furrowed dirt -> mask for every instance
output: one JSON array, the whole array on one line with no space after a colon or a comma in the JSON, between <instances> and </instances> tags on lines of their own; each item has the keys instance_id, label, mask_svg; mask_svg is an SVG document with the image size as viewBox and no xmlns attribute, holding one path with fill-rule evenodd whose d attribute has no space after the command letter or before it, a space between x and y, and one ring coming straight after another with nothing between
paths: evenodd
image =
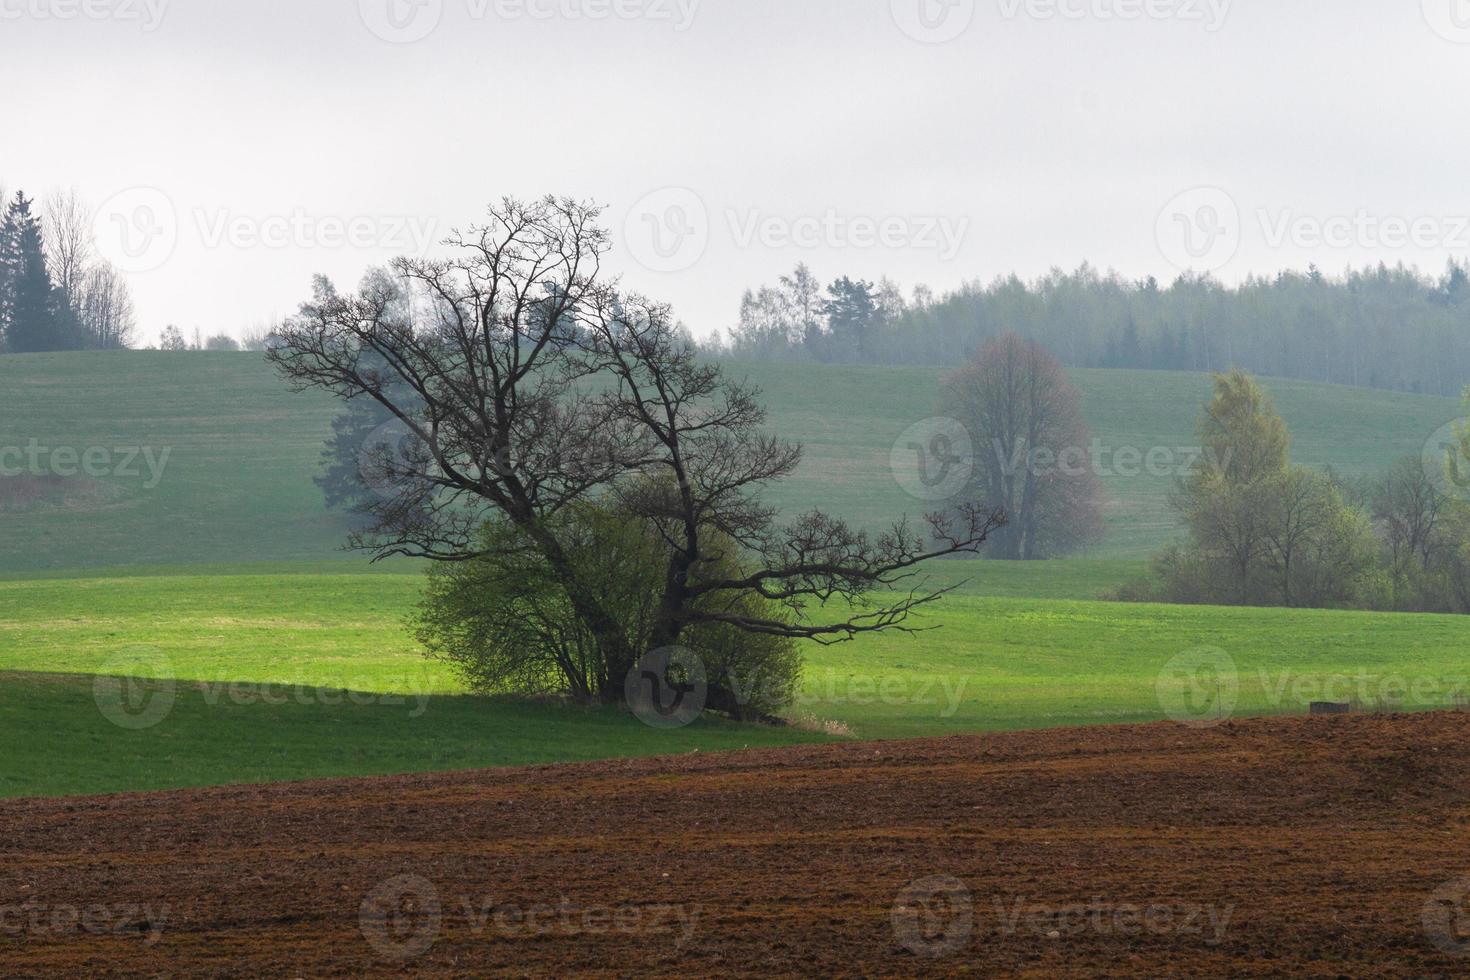
<instances>
[{"instance_id":1,"label":"furrowed dirt","mask_svg":"<svg viewBox=\"0 0 1470 980\"><path fill-rule=\"evenodd\" d=\"M1417 976L1470 973L1470 714L1243 721L1204 731L1164 725L866 744L434 776L267 786L104 798L0 802L0 975L35 975L684 974L1246 975Z\"/></svg>"}]
</instances>

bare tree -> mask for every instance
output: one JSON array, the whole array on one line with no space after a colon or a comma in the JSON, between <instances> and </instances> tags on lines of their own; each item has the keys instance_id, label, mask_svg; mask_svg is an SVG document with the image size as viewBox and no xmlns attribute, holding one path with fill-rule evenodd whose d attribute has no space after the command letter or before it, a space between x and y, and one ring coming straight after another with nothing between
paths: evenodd
<instances>
[{"instance_id":1,"label":"bare tree","mask_svg":"<svg viewBox=\"0 0 1470 980\"><path fill-rule=\"evenodd\" d=\"M340 295L320 279L313 300L281 330L281 344L268 355L291 385L377 400L416 440L379 460L389 480L370 510L373 525L353 540L379 557L400 554L451 562L486 556L479 530L488 521L509 522L547 564L575 613L614 665L630 669L645 651L631 649L617 609L580 573L558 533L556 518L578 501L610 502L650 521L661 536L667 563L652 635L655 644L672 644L698 623L729 623L747 632L833 642L880 630L910 630L909 615L944 594L913 579L925 559L979 549L1000 518L973 507L927 518L926 534L902 521L875 537L815 510L782 527L759 491L797 468L801 449L764 432L757 390L698 359L665 306L620 292L599 270L609 243L595 206L548 198L532 203L507 200L489 209L487 221L449 239L449 259L396 261L390 275L370 276L355 295ZM717 600L755 594L787 605L789 618L752 618ZM720 541L733 541L742 551L742 574L719 572L730 565ZM426 322L416 322L404 285L422 293ZM849 615L818 619L829 600L855 604ZM896 597L873 598L875 590L903 587Z\"/></svg>"},{"instance_id":2,"label":"bare tree","mask_svg":"<svg viewBox=\"0 0 1470 980\"><path fill-rule=\"evenodd\" d=\"M1409 457L1399 461L1381 478L1372 491L1371 503L1373 519L1379 528L1395 569L1403 569L1409 561L1416 562L1425 570L1430 569L1441 541L1440 533L1444 507L1444 498L1419 457Z\"/></svg>"},{"instance_id":3,"label":"bare tree","mask_svg":"<svg viewBox=\"0 0 1470 980\"><path fill-rule=\"evenodd\" d=\"M1004 511L1009 523L992 538L990 555L1004 560L1034 560L1077 551L1095 541L1101 534L1101 492L1092 457L1091 436L1081 414L1080 397L1055 357L1035 343L1010 334L989 341L967 364L943 380L941 398L946 411L965 424L975 444L976 474L969 496Z\"/></svg>"},{"instance_id":4,"label":"bare tree","mask_svg":"<svg viewBox=\"0 0 1470 980\"><path fill-rule=\"evenodd\" d=\"M79 320L91 343L103 349L119 349L129 347L133 339L136 325L133 301L126 281L111 263L97 262L88 270L82 287Z\"/></svg>"},{"instance_id":5,"label":"bare tree","mask_svg":"<svg viewBox=\"0 0 1470 980\"><path fill-rule=\"evenodd\" d=\"M83 303L83 291L93 264L93 237L91 212L74 190L52 192L45 200L43 217L48 264L54 281L74 313L80 314Z\"/></svg>"}]
</instances>

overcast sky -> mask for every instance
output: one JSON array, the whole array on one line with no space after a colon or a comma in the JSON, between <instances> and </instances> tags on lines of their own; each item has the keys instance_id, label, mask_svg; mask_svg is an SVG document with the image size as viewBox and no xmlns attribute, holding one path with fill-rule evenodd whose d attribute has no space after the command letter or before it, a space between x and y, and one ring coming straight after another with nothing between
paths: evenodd
<instances>
[{"instance_id":1,"label":"overcast sky","mask_svg":"<svg viewBox=\"0 0 1470 980\"><path fill-rule=\"evenodd\" d=\"M744 287L773 280L803 260L825 281L844 274L945 288L1014 271L1028 278L1087 260L1130 277L1171 277L1186 263L1231 280L1315 261L1329 272L1382 259L1440 271L1449 256L1470 256L1470 133L1461 111L1470 76L1470 2L1461 0L792 0L0 0L0 182L33 194L73 186L98 208L99 247L131 272L144 343L169 324L237 335L295 310L316 271L353 284L367 267L432 244L501 195L565 194L604 202L619 244L612 263L632 288L669 301L698 335L731 325Z\"/></svg>"}]
</instances>

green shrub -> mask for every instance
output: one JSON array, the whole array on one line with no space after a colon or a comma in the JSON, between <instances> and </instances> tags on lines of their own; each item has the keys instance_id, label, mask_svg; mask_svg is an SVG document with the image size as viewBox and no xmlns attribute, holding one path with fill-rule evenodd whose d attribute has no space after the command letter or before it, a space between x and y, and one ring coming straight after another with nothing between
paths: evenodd
<instances>
[{"instance_id":1,"label":"green shrub","mask_svg":"<svg viewBox=\"0 0 1470 980\"><path fill-rule=\"evenodd\" d=\"M482 559L431 567L427 587L411 623L428 656L448 663L472 690L482 693L536 696L561 695L586 703L622 701L626 676L634 664L615 661L580 622L562 585L538 553L526 546L523 532L502 522L481 529ZM628 649L648 652L668 557L663 541L651 523L602 506L580 505L565 512L557 529L575 573L616 609ZM678 643L693 652L706 667L709 707L737 718L767 718L792 702L802 669L799 648L793 639L749 632L721 623L702 623L685 629ZM784 622L788 612L781 604L748 594L705 600L724 603L719 611L749 618ZM707 574L735 578L740 572L737 547L727 539L714 541L723 556L708 563Z\"/></svg>"}]
</instances>

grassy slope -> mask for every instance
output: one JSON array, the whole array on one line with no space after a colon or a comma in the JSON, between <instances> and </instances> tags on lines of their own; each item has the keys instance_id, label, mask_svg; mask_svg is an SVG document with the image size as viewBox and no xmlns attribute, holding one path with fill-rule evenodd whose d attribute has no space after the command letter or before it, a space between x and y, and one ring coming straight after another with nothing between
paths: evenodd
<instances>
[{"instance_id":1,"label":"grassy slope","mask_svg":"<svg viewBox=\"0 0 1470 980\"><path fill-rule=\"evenodd\" d=\"M809 734L712 724L677 733L655 733L624 715L462 698L451 675L420 658L400 624L420 582L411 562L372 569L339 551L342 524L322 511L311 477L334 404L324 397L289 395L254 356L141 354L0 357L0 444L170 448L163 482L150 490L139 477L110 480L107 502L0 515L0 781L3 795L105 791L323 775L364 774L725 748L814 738ZM1142 569L1138 560L1172 531L1163 501L1168 479L1109 479L1111 538L1094 560L1022 566L943 562L931 572L936 582L961 586L931 620L946 629L918 637L889 636L813 651L799 713L842 722L863 736L886 737L1161 716L1154 680L1170 656L1206 642L1236 655L1242 671L1242 710L1296 710L1303 698L1263 695L1288 672L1451 677L1470 634L1463 620L1263 611L1106 606L1084 601ZM923 506L904 497L888 471L888 450L901 431L933 413L935 370L744 366L766 389L774 427L809 446L801 475L775 491L775 501L792 510L816 501L868 525ZM1296 436L1297 459L1364 473L1419 445L1458 409L1446 400L1290 383L1271 384ZM1185 445L1208 379L1189 375L1077 372L1093 427L1109 446ZM181 677L174 709L157 728L126 732L98 711L91 674ZM290 683L305 702L235 704L229 681ZM434 695L428 705L344 701L317 688Z\"/></svg>"},{"instance_id":2,"label":"grassy slope","mask_svg":"<svg viewBox=\"0 0 1470 980\"><path fill-rule=\"evenodd\" d=\"M0 446L24 446L32 437L47 446L151 447L172 450L161 483L149 490L141 477L108 479L112 495L104 503L0 515L0 572L155 564L318 561L341 558L342 522L324 512L311 479L335 405L327 396L288 394L259 356L239 354L172 354L137 352L0 357ZM927 506L905 496L889 472L889 451L905 428L934 414L937 369L734 365L764 386L773 428L807 445L807 460L798 476L773 490L773 501L793 511L817 502L862 524L875 525ZM1312 464L1332 463L1350 474L1377 470L1400 454L1417 453L1428 436L1459 412L1452 400L1289 382L1268 382L1294 433L1297 459ZM1078 371L1074 375L1085 394L1085 412L1097 435L1109 446L1176 446L1191 444L1193 420L1209 385L1204 376L1150 372ZM1169 478L1108 477L1109 537L1094 557L1142 559L1171 535L1174 524L1165 504Z\"/></svg>"},{"instance_id":3,"label":"grassy slope","mask_svg":"<svg viewBox=\"0 0 1470 980\"><path fill-rule=\"evenodd\" d=\"M454 677L419 656L400 625L420 585L415 574L215 574L106 579L34 578L0 583L0 740L0 795L109 791L325 775L370 774L769 745L815 738L808 733L712 724L674 733L656 732L621 714L460 698ZM1238 666L1241 713L1301 712L1323 678L1339 678L1335 697L1355 697L1364 678L1368 705L1385 696L1411 709L1441 705L1470 690L1470 618L1329 612L1118 605L1078 600L989 597L966 592L952 597L931 622L944 628L917 636L867 637L851 645L809 649L804 691L792 714L842 722L858 737L888 738L1162 718L1158 679L1173 657L1204 645L1222 648ZM173 677L183 681L173 710L157 727L131 732L108 723L95 702L92 674ZM401 702L323 696L318 688L407 695ZM1425 696L1396 690L1417 680L1434 684ZM274 682L272 689L230 688L229 681ZM262 693L286 704L261 704Z\"/></svg>"}]
</instances>

